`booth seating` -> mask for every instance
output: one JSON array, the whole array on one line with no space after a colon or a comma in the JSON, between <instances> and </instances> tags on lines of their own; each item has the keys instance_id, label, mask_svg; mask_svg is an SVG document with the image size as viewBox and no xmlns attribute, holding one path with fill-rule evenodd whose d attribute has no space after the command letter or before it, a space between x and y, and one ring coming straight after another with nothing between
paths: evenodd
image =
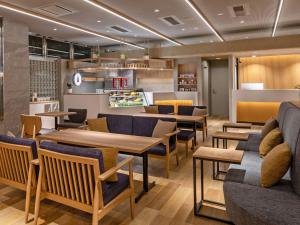
<instances>
[{"instance_id":1,"label":"booth seating","mask_svg":"<svg viewBox=\"0 0 300 225\"><path fill-rule=\"evenodd\" d=\"M58 128L59 130L63 129L72 128L81 128L85 126L85 122L87 117L87 109L80 109L70 108L69 107L68 112L76 112L76 114L72 115L68 115L68 120L64 120L64 122L58 124Z\"/></svg>"},{"instance_id":2,"label":"booth seating","mask_svg":"<svg viewBox=\"0 0 300 225\"><path fill-rule=\"evenodd\" d=\"M173 105L174 107L174 113L177 114L178 112L178 107L181 106L191 106L193 105L193 101L191 100L155 100L154 104L157 105Z\"/></svg>"},{"instance_id":3,"label":"booth seating","mask_svg":"<svg viewBox=\"0 0 300 225\"><path fill-rule=\"evenodd\" d=\"M25 223L27 223L28 219L30 204L30 200L31 196L35 194L36 183L36 175L38 171L36 167L35 169L33 160L37 158L37 148L35 140L29 139L17 138L4 135L0 135L0 183L25 191L26 191L25 212Z\"/></svg>"},{"instance_id":4,"label":"booth seating","mask_svg":"<svg viewBox=\"0 0 300 225\"><path fill-rule=\"evenodd\" d=\"M40 168L36 196L34 223L36 225L38 221L40 202L44 199L48 199L77 209L93 214L92 224L97 225L102 218L114 208L128 199L131 207L131 217L134 218L134 189L132 165L132 161L133 157L129 157L108 170L105 170L102 152L97 149L84 148L58 144L51 142L42 142L38 152L39 164ZM111 182L105 181L116 172L118 179L116 182ZM124 166L128 166L129 170L129 175L117 172Z\"/></svg>"},{"instance_id":5,"label":"booth seating","mask_svg":"<svg viewBox=\"0 0 300 225\"><path fill-rule=\"evenodd\" d=\"M157 105L158 107L159 114L173 114L175 113L174 106L175 105Z\"/></svg>"},{"instance_id":6,"label":"booth seating","mask_svg":"<svg viewBox=\"0 0 300 225\"><path fill-rule=\"evenodd\" d=\"M98 118L106 117L109 131L112 133L116 133L141 136L151 137L154 129L158 120L160 120L172 122L176 122L176 119L170 118L163 118L143 117L126 115L108 114L98 114ZM177 139L176 126L174 132L170 134L167 138L168 140L164 143L162 143L148 150L149 157L154 157L165 161L166 169L166 177L169 177L170 158L174 154L176 157L177 166L179 163L179 157L177 149Z\"/></svg>"},{"instance_id":7,"label":"booth seating","mask_svg":"<svg viewBox=\"0 0 300 225\"><path fill-rule=\"evenodd\" d=\"M189 147L190 142L192 142L192 146L191 149L194 150L195 145L194 140L195 132L191 130L189 130L181 129L179 133L177 135L177 139L179 143L184 143L185 145L186 157L188 157L188 153Z\"/></svg>"},{"instance_id":8,"label":"booth seating","mask_svg":"<svg viewBox=\"0 0 300 225\"><path fill-rule=\"evenodd\" d=\"M187 115L191 116L193 113L195 107L201 109L207 109L207 107L205 106L180 106L182 105L178 106L178 115ZM197 122L196 125L197 130L202 131L203 137L203 141L204 141L208 134L207 127L207 119L205 115L204 120L204 122ZM178 122L178 128L193 129L193 124L189 122Z\"/></svg>"},{"instance_id":9,"label":"booth seating","mask_svg":"<svg viewBox=\"0 0 300 225\"><path fill-rule=\"evenodd\" d=\"M224 192L226 208L227 213L234 224L239 225L250 225L254 224L259 225L267 225L299 224L300 218L300 128L300 108L289 102L283 102L280 106L278 113L277 119L284 141L288 143L292 153L292 160L290 169L280 182L269 188L263 188L260 183L262 159L259 154L259 146L261 142L261 133L250 133L248 141L239 142L237 149L244 150L244 156L241 165L230 165L223 188Z\"/></svg>"}]
</instances>

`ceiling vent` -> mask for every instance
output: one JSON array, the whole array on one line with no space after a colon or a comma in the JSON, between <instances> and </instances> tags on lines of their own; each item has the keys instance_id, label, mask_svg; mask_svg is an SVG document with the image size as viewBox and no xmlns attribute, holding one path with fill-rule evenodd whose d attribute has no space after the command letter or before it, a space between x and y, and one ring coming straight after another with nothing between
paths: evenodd
<instances>
[{"instance_id":1,"label":"ceiling vent","mask_svg":"<svg viewBox=\"0 0 300 225\"><path fill-rule=\"evenodd\" d=\"M35 10L43 14L49 15L50 16L59 17L68 15L73 14L77 12L79 12L78 11L71 8L67 6L63 5L60 3L55 3L53 4L44 6L36 8Z\"/></svg>"},{"instance_id":2,"label":"ceiling vent","mask_svg":"<svg viewBox=\"0 0 300 225\"><path fill-rule=\"evenodd\" d=\"M109 28L114 31L116 31L122 33L126 33L131 32L129 30L125 28L118 25L112 25L114 26L110 26Z\"/></svg>"},{"instance_id":3,"label":"ceiling vent","mask_svg":"<svg viewBox=\"0 0 300 225\"><path fill-rule=\"evenodd\" d=\"M244 4L240 5L236 5L228 7L229 12L232 17L241 17L245 16L250 15L250 8L248 4Z\"/></svg>"},{"instance_id":4,"label":"ceiling vent","mask_svg":"<svg viewBox=\"0 0 300 225\"><path fill-rule=\"evenodd\" d=\"M176 16L170 15L172 16L161 17L160 20L161 20L165 23L170 26L175 26L184 24L183 22L179 20Z\"/></svg>"}]
</instances>

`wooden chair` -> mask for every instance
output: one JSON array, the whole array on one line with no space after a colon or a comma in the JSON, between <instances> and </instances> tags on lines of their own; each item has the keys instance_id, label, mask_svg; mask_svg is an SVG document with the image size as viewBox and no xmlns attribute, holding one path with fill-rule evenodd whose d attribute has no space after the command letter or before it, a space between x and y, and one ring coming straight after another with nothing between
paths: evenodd
<instances>
[{"instance_id":1,"label":"wooden chair","mask_svg":"<svg viewBox=\"0 0 300 225\"><path fill-rule=\"evenodd\" d=\"M34 166L35 162L33 159L33 151L31 146L27 146L19 144L13 144L0 141L0 183L16 188L21 190L26 191L25 212L25 223L27 223L28 219L30 204L30 199L35 190L36 186L36 174ZM9 137L8 140L15 140L17 139ZM0 137L3 139L3 136Z\"/></svg>"},{"instance_id":2,"label":"wooden chair","mask_svg":"<svg viewBox=\"0 0 300 225\"><path fill-rule=\"evenodd\" d=\"M170 170L170 161L171 157L175 155L176 159L177 167L179 164L179 153L177 147L177 134L179 131L175 130L177 131L172 132L165 135L163 143L148 150L149 156L150 157L158 159L163 160L165 161L165 165L166 177L169 178ZM174 148L171 152L170 145L170 138L174 138L175 144L175 150ZM162 152L165 154L163 154L158 152Z\"/></svg>"},{"instance_id":3,"label":"wooden chair","mask_svg":"<svg viewBox=\"0 0 300 225\"><path fill-rule=\"evenodd\" d=\"M195 133L194 131L190 130L181 129L179 133L177 135L177 139L178 143L182 143L185 144L186 157L188 157L189 145L191 143L192 143L191 148L193 150L195 149L195 145L194 141Z\"/></svg>"},{"instance_id":4,"label":"wooden chair","mask_svg":"<svg viewBox=\"0 0 300 225\"><path fill-rule=\"evenodd\" d=\"M22 130L21 134L21 138L28 137L26 138L31 138L35 139L35 138L39 133L41 131L42 125L41 117L38 116L28 115L21 114L20 116L21 118Z\"/></svg>"},{"instance_id":5,"label":"wooden chair","mask_svg":"<svg viewBox=\"0 0 300 225\"><path fill-rule=\"evenodd\" d=\"M94 225L115 207L128 198L130 199L131 215L132 219L134 216L134 188L132 166L132 156L124 160L116 166L105 172L100 174L99 162L98 159L84 157L64 154L59 153L43 149L39 149L39 153L38 157L39 161L40 169L36 194L34 224L37 225L41 199L48 199L74 208L93 214L92 223ZM129 168L129 187L127 188L113 199L106 204L104 204L103 191L103 182L127 164Z\"/></svg>"}]
</instances>

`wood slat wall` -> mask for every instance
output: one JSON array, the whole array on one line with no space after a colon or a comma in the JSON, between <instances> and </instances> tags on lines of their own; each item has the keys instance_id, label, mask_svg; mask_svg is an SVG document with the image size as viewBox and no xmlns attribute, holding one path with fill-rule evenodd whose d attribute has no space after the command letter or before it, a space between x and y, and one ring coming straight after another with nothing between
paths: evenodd
<instances>
[{"instance_id":1,"label":"wood slat wall","mask_svg":"<svg viewBox=\"0 0 300 225\"><path fill-rule=\"evenodd\" d=\"M278 56L269 56L245 58L240 59L241 63L239 65L239 87L243 83L264 83L265 89L293 89L296 85L300 85L300 55L282 55Z\"/></svg>"}]
</instances>

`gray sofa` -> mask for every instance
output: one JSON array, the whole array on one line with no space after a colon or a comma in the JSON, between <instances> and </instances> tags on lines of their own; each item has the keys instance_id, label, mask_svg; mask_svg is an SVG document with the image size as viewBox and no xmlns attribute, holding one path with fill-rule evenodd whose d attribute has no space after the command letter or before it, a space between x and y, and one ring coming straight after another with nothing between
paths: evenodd
<instances>
[{"instance_id":1,"label":"gray sofa","mask_svg":"<svg viewBox=\"0 0 300 225\"><path fill-rule=\"evenodd\" d=\"M258 150L261 139L259 134L255 133L251 133L248 142L239 142L237 149L245 150L245 154L241 165L231 165L228 172L223 186L226 206L228 215L234 224L239 225L293 225L300 224L300 109L292 103L285 102L280 105L277 120L285 141L290 145L293 157L291 167L287 174L281 180L278 184L270 188L264 188L260 186L260 168L262 160L259 155Z\"/></svg>"}]
</instances>

